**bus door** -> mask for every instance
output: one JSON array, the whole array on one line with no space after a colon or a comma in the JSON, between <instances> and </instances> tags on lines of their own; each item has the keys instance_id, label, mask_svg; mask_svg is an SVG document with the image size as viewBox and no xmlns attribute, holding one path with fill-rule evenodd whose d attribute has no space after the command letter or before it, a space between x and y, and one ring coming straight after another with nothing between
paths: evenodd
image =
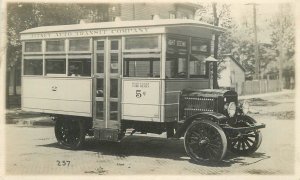
<instances>
[{"instance_id":1,"label":"bus door","mask_svg":"<svg viewBox=\"0 0 300 180\"><path fill-rule=\"evenodd\" d=\"M94 93L93 122L94 128L101 128L118 129L120 122L120 92L121 82L120 78L121 70L121 62L120 58L121 52L121 39L111 39L107 38L105 39L94 40Z\"/></svg>"}]
</instances>

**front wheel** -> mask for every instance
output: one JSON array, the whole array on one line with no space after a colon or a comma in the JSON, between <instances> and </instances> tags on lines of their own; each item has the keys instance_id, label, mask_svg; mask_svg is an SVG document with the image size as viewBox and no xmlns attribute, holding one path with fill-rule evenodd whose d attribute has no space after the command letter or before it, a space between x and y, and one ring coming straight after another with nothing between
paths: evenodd
<instances>
[{"instance_id":1,"label":"front wheel","mask_svg":"<svg viewBox=\"0 0 300 180\"><path fill-rule=\"evenodd\" d=\"M225 155L227 147L227 142L226 137L224 131L215 123L210 121L202 120L200 121L194 121L187 129L185 133L184 140L184 145L186 152L191 158L191 159L197 163L214 162L222 160Z\"/></svg>"},{"instance_id":2,"label":"front wheel","mask_svg":"<svg viewBox=\"0 0 300 180\"><path fill-rule=\"evenodd\" d=\"M72 119L57 119L55 125L55 135L58 142L61 146L67 149L77 149L81 148L85 140L86 131L85 130L84 122L80 120Z\"/></svg>"},{"instance_id":3,"label":"front wheel","mask_svg":"<svg viewBox=\"0 0 300 180\"><path fill-rule=\"evenodd\" d=\"M251 154L255 152L259 147L262 141L262 135L260 131L258 130L253 130L241 135L229 141L229 150L234 153L239 155L246 156ZM242 117L245 118L237 125L240 127L248 127L256 123L257 122L253 119L247 116Z\"/></svg>"}]
</instances>

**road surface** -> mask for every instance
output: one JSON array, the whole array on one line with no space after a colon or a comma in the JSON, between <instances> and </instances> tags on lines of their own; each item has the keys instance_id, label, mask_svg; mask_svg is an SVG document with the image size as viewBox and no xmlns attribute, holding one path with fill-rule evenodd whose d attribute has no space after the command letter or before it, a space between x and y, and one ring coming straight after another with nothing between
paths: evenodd
<instances>
[{"instance_id":1,"label":"road surface","mask_svg":"<svg viewBox=\"0 0 300 180\"><path fill-rule=\"evenodd\" d=\"M161 175L219 175L258 174L277 174L286 175L294 173L294 144L295 142L294 93L290 93L285 95L251 99L251 103L252 107L250 116L254 117L258 121L266 124L266 128L262 130L263 138L262 144L256 153L248 157L240 157L228 152L223 162L215 165L206 166L194 164L186 154L183 145L183 140L173 140L165 138L165 134L159 135L149 134L145 136L136 135L127 137L120 143L99 142L93 139L88 139L85 149L76 151L61 149L56 142L53 127L31 126L20 126L13 124L6 125L6 174L10 174L19 175L23 174L32 175L38 174L45 175L73 175L77 174L86 175L131 175L135 174L142 175L152 174Z\"/></svg>"}]
</instances>

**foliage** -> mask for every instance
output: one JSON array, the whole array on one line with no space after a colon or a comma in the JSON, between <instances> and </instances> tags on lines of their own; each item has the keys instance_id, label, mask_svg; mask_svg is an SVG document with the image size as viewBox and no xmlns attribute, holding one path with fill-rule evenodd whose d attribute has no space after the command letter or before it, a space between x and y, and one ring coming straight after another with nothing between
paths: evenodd
<instances>
[{"instance_id":1,"label":"foliage","mask_svg":"<svg viewBox=\"0 0 300 180\"><path fill-rule=\"evenodd\" d=\"M276 56L278 61L278 65L280 64L280 60L282 57L283 70L285 77L287 74L287 72L294 72L295 70L295 64L294 60L295 52L295 21L294 12L295 12L292 6L292 4L281 4L279 7L279 12L273 18L270 24L271 28L272 26L273 31L271 35L272 45L276 51ZM282 55L281 57L279 56Z\"/></svg>"},{"instance_id":2,"label":"foliage","mask_svg":"<svg viewBox=\"0 0 300 180\"><path fill-rule=\"evenodd\" d=\"M295 30L293 11L291 4L281 4L279 13L276 16L267 18L272 23L264 23L263 27L256 27L260 29L272 28L271 40L271 44L263 43L259 43L260 72L262 75L278 73L280 52L282 52L285 59L283 63L284 73L289 72L294 72L295 34L294 36ZM218 71L221 72L224 68L222 61L224 55L230 54L246 69L246 75L251 77L255 71L254 37L253 25L249 26L247 22L243 22L238 24L234 23L231 16L231 7L227 4L217 4L219 25L226 28L226 31L220 36L218 53L219 65ZM212 5L211 3L203 4L203 9L197 11L197 15L199 16L199 20L210 24L214 24L214 18Z\"/></svg>"},{"instance_id":3,"label":"foliage","mask_svg":"<svg viewBox=\"0 0 300 180\"><path fill-rule=\"evenodd\" d=\"M16 65L19 66L21 58L21 45L19 33L27 29L40 26L62 25L71 24L76 24L81 19L88 19L91 21L105 21L108 16L105 16L107 9L107 4L60 4L38 3L9 3L7 7L7 35L8 39L7 44L7 69L10 70L10 68Z\"/></svg>"}]
</instances>

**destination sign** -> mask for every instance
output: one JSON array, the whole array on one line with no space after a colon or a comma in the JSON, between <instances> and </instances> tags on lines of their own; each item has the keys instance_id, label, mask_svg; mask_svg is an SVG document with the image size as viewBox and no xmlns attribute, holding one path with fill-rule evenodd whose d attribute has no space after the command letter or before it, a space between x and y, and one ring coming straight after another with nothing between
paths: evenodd
<instances>
[{"instance_id":1,"label":"destination sign","mask_svg":"<svg viewBox=\"0 0 300 180\"><path fill-rule=\"evenodd\" d=\"M187 40L183 39L179 39L172 37L167 37L167 53L171 54L175 54L186 55L187 53Z\"/></svg>"}]
</instances>

